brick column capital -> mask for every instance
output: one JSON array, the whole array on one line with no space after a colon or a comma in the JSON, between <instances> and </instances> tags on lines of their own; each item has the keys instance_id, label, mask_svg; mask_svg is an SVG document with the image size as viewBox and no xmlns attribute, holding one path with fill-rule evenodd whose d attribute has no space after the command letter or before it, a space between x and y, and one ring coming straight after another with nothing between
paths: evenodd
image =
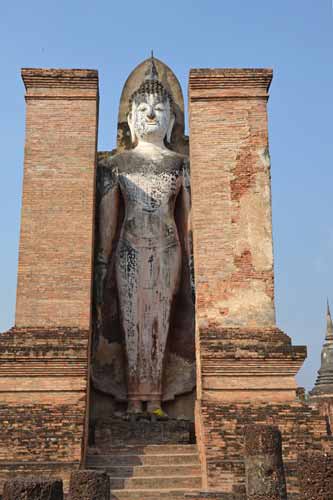
<instances>
[{"instance_id":1,"label":"brick column capital","mask_svg":"<svg viewBox=\"0 0 333 500\"><path fill-rule=\"evenodd\" d=\"M34 68L22 68L21 74L26 90L26 99L37 98L43 99L44 98L50 99L55 98L88 99L95 99L98 95L98 71L89 69L56 69Z\"/></svg>"},{"instance_id":2,"label":"brick column capital","mask_svg":"<svg viewBox=\"0 0 333 500\"><path fill-rule=\"evenodd\" d=\"M189 77L189 94L190 100L218 98L228 98L233 97L237 98L262 97L267 98L269 89L273 74L272 69L238 69L220 68L218 69L191 69Z\"/></svg>"}]
</instances>

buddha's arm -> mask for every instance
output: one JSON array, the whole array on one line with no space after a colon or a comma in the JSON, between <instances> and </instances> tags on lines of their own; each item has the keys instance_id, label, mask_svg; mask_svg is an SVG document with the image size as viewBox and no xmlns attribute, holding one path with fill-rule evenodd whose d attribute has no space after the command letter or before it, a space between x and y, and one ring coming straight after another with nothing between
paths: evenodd
<instances>
[{"instance_id":1,"label":"buddha's arm","mask_svg":"<svg viewBox=\"0 0 333 500\"><path fill-rule=\"evenodd\" d=\"M98 210L99 228L99 233L98 250L96 262L96 300L99 311L103 301L105 281L111 254L113 241L116 233L119 207L119 189L117 176L115 172L109 169L105 169L103 179L102 189L100 202Z\"/></svg>"},{"instance_id":2,"label":"buddha's arm","mask_svg":"<svg viewBox=\"0 0 333 500\"><path fill-rule=\"evenodd\" d=\"M185 253L190 266L191 267L190 261L192 254L191 226L190 211L191 206L190 189L189 166L187 161L186 161L183 168L182 185L180 193L181 198L181 202L179 218L179 228L178 226L180 240L182 245L183 251Z\"/></svg>"}]
</instances>

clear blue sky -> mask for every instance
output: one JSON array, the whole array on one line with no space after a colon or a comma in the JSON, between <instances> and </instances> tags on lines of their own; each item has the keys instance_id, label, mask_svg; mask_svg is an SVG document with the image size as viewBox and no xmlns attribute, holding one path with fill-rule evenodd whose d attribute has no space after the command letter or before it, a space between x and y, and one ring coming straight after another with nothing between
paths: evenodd
<instances>
[{"instance_id":1,"label":"clear blue sky","mask_svg":"<svg viewBox=\"0 0 333 500\"><path fill-rule=\"evenodd\" d=\"M300 384L312 388L319 362L320 350L325 330L325 302L328 295L333 303L332 150L333 85L332 44L332 6L330 0L173 0L165 1L59 0L52 2L33 0L26 2L14 0L2 2L0 17L1 75L0 88L0 148L1 154L0 211L1 251L0 270L0 331L8 329L14 320L24 141L24 88L20 76L20 67L98 68L100 81L100 96L99 150L111 149L115 144L118 103L122 86L130 71L154 49L155 55L173 68L181 83L186 97L189 68L197 67L272 67L274 72L269 109L270 148L272 160L273 223L274 236L277 324L292 337L294 344L308 344L309 356L298 378Z\"/></svg>"}]
</instances>

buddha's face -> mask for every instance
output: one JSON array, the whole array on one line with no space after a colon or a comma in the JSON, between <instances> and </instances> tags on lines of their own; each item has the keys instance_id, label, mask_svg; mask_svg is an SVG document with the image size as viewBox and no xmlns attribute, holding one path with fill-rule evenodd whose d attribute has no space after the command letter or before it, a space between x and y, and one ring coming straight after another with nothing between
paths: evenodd
<instances>
[{"instance_id":1,"label":"buddha's face","mask_svg":"<svg viewBox=\"0 0 333 500\"><path fill-rule=\"evenodd\" d=\"M132 134L132 139L134 143L135 137L138 141L143 140L150 142L163 141L166 136L169 138L174 120L170 105L169 99L155 94L146 94L140 98L140 102L133 102L131 112L128 118Z\"/></svg>"}]
</instances>

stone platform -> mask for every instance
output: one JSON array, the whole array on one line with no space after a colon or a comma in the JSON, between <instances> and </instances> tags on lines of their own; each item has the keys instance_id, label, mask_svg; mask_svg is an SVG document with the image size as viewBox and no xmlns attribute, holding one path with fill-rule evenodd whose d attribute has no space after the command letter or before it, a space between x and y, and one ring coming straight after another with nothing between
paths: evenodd
<instances>
[{"instance_id":1,"label":"stone platform","mask_svg":"<svg viewBox=\"0 0 333 500\"><path fill-rule=\"evenodd\" d=\"M90 434L90 445L94 446L100 451L108 451L110 447L135 446L139 446L165 444L193 444L195 441L194 426L193 422L184 419L160 418L143 414L136 416L127 416L99 419L91 423Z\"/></svg>"}]
</instances>

